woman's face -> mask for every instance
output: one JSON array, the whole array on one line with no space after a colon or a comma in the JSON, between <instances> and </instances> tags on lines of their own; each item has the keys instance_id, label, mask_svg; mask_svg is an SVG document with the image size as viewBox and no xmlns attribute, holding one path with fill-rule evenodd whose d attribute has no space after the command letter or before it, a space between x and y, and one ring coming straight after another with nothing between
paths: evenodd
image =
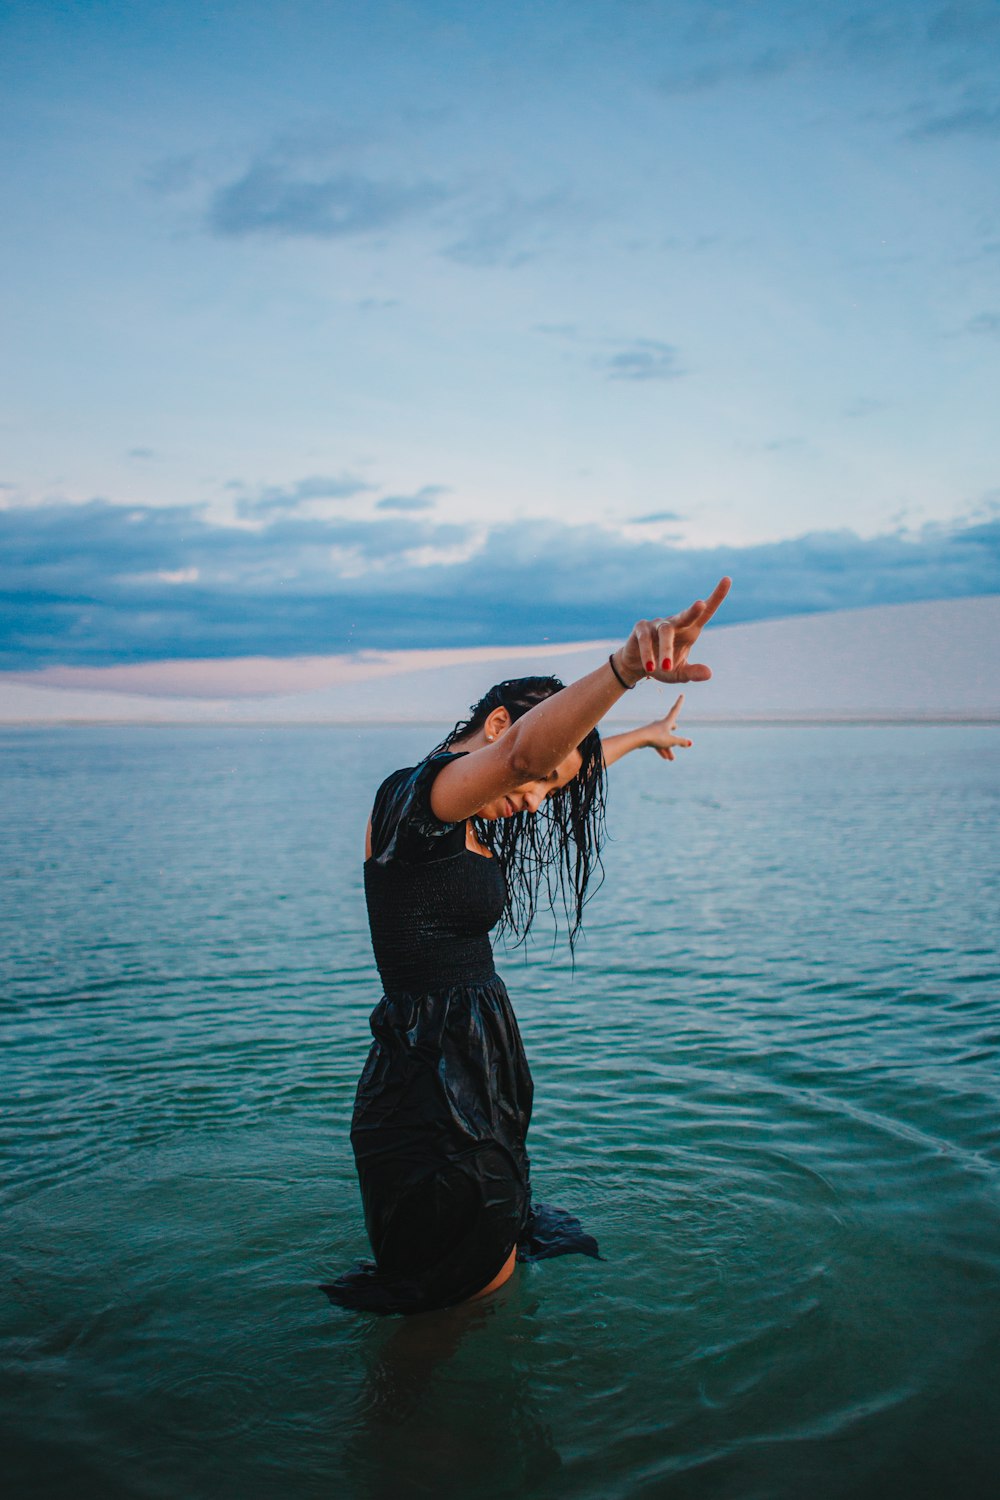
<instances>
[{"instance_id":1,"label":"woman's face","mask_svg":"<svg viewBox=\"0 0 1000 1500\"><path fill-rule=\"evenodd\" d=\"M512 816L518 812L535 813L544 800L550 793L567 784L579 773L582 765L582 755L576 748L548 777L524 783L501 798L490 801L481 808L476 815L486 820L493 820Z\"/></svg>"}]
</instances>

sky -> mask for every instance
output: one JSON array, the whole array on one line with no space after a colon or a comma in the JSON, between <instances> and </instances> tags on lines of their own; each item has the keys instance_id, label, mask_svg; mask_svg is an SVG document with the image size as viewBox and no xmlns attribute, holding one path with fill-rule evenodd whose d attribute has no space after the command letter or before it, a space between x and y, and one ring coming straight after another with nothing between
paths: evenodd
<instances>
[{"instance_id":1,"label":"sky","mask_svg":"<svg viewBox=\"0 0 1000 1500\"><path fill-rule=\"evenodd\" d=\"M726 623L1000 591L1000 3L917 0L888 4L613 0L287 3L15 3L0 7L0 187L5 225L0 270L0 667L6 671L590 640L626 634L635 618L677 610L731 574Z\"/></svg>"}]
</instances>

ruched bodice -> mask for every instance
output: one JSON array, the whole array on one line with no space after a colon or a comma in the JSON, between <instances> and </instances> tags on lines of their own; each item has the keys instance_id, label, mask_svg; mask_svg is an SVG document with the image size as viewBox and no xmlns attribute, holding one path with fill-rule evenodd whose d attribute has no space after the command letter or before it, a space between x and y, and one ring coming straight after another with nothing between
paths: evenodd
<instances>
[{"instance_id":1,"label":"ruched bodice","mask_svg":"<svg viewBox=\"0 0 1000 1500\"><path fill-rule=\"evenodd\" d=\"M505 895L503 876L497 861L464 847L453 855L413 865L368 859L363 870L373 950L385 992L405 991L415 993L458 984L475 985L487 982L496 975L489 933L502 914Z\"/></svg>"},{"instance_id":2,"label":"ruched bodice","mask_svg":"<svg viewBox=\"0 0 1000 1500\"><path fill-rule=\"evenodd\" d=\"M526 1140L534 1087L506 988L494 967L489 935L504 910L506 889L501 862L466 847L466 822L444 823L433 814L429 791L438 772L460 752L438 752L416 767L396 771L381 784L372 811L372 853L363 870L373 948L385 991L369 1018L373 1040L357 1089L350 1131L374 1262L363 1262L322 1288L335 1304L373 1311L413 1313L443 1307L470 1297L496 1276L516 1244L518 1259L535 1259L576 1251L597 1256L597 1244L570 1214L531 1201Z\"/></svg>"}]
</instances>

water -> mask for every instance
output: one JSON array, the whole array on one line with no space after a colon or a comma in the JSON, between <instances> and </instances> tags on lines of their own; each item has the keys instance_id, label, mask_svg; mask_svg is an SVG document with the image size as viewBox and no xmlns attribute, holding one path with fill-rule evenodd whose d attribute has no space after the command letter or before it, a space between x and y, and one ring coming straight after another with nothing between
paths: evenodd
<instances>
[{"instance_id":1,"label":"water","mask_svg":"<svg viewBox=\"0 0 1000 1500\"><path fill-rule=\"evenodd\" d=\"M1000 729L705 729L673 767L641 753L614 767L606 872L573 973L562 950L500 955L536 1082L530 1143L536 1194L578 1212L602 1243L603 1262L574 1256L525 1267L483 1304L415 1319L377 1319L332 1308L316 1288L367 1250L346 1130L377 989L364 922L360 857L367 804L381 775L430 748L434 731L414 729L90 728L0 733L3 1075L0 1384L4 1469L18 1497L238 1497L645 1497L994 1499L1000 1458L1000 959L997 952Z\"/></svg>"}]
</instances>

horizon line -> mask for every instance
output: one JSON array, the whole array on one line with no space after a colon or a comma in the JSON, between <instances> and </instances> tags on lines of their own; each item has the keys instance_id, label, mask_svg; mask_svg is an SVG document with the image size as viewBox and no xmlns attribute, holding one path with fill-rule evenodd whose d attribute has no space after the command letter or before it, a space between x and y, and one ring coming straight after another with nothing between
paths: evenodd
<instances>
[{"instance_id":1,"label":"horizon line","mask_svg":"<svg viewBox=\"0 0 1000 1500\"><path fill-rule=\"evenodd\" d=\"M442 721L435 719L360 718L356 719L140 719L80 718L42 720L20 719L0 720L0 729L35 729L113 727L128 728L224 728L235 729L258 728L403 728L438 727ZM685 719L690 726L734 728L765 727L930 727L946 725L1000 726L1000 710L986 714L886 715L797 716L709 716ZM605 717L604 723L630 725L631 719Z\"/></svg>"}]
</instances>

